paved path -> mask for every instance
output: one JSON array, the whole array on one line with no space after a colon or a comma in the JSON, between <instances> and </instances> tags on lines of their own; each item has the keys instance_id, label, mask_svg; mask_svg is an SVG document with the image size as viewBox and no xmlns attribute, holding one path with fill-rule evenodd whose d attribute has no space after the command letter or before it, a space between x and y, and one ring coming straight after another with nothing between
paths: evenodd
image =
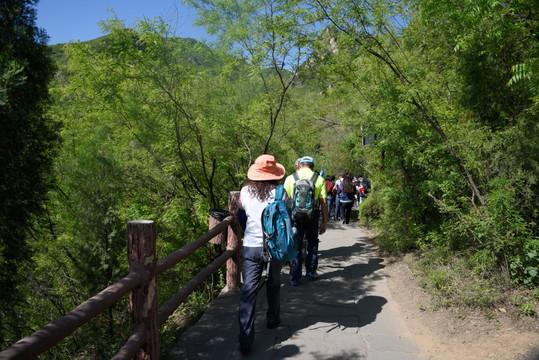
<instances>
[{"instance_id":1,"label":"paved path","mask_svg":"<svg viewBox=\"0 0 539 360\"><path fill-rule=\"evenodd\" d=\"M394 310L384 271L383 259L379 258L366 234L356 224L344 225L330 221L329 229L320 239L319 277L315 280L302 279L299 287L293 287L288 284L288 266L284 266L281 278L281 326L271 330L265 327L265 294L261 291L257 300L256 337L250 354L245 357L239 352L237 339L238 331L238 293L220 295L197 323L186 331L166 360L193 359L302 359L333 359L348 360L357 359L380 360L417 360L426 358L420 354L403 321Z\"/></svg>"}]
</instances>

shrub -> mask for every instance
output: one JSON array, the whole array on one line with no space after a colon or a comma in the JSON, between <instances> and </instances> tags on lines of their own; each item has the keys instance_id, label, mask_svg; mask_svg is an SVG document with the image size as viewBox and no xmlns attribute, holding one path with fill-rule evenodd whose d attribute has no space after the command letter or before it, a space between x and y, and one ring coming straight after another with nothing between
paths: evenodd
<instances>
[{"instance_id":1,"label":"shrub","mask_svg":"<svg viewBox=\"0 0 539 360\"><path fill-rule=\"evenodd\" d=\"M383 214L384 210L384 206L382 200L380 192L376 191L371 191L367 197L364 200L359 207L359 218L361 222L367 226L369 226L381 218L381 214Z\"/></svg>"}]
</instances>

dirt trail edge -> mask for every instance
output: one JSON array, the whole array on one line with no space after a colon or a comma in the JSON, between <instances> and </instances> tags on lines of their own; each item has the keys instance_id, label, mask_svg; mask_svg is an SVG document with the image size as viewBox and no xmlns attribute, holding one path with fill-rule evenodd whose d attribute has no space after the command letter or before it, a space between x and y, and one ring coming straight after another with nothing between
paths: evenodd
<instances>
[{"instance_id":1,"label":"dirt trail edge","mask_svg":"<svg viewBox=\"0 0 539 360\"><path fill-rule=\"evenodd\" d=\"M407 265L408 257L402 258L384 257L385 268L389 289L396 303L396 309L402 316L420 352L432 360L539 360L539 319L529 317L517 319L502 311L495 311L490 320L478 311L455 309L421 310L429 308L431 298L419 285Z\"/></svg>"}]
</instances>

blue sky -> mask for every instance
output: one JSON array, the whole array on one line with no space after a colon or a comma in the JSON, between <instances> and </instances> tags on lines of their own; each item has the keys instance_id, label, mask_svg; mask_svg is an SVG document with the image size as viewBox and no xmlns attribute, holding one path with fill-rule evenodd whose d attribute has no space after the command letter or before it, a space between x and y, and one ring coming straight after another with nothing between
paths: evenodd
<instances>
[{"instance_id":1,"label":"blue sky","mask_svg":"<svg viewBox=\"0 0 539 360\"><path fill-rule=\"evenodd\" d=\"M109 10L113 10L119 20L123 20L127 26L132 25L136 20L145 17L152 19L159 16L174 28L177 36L194 38L200 40L208 37L203 28L192 26L196 15L196 11L181 4L181 0L46 0L40 0L37 6L37 26L45 29L50 38L48 44L65 43L71 41L85 41L97 38L103 35L99 26L99 22L110 18Z\"/></svg>"}]
</instances>

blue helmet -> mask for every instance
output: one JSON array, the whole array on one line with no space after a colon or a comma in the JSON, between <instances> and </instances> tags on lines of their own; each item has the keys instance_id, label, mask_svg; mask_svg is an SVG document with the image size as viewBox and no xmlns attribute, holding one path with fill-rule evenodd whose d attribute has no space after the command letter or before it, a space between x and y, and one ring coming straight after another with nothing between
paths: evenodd
<instances>
[{"instance_id":1,"label":"blue helmet","mask_svg":"<svg viewBox=\"0 0 539 360\"><path fill-rule=\"evenodd\" d=\"M306 163L314 165L314 161L312 157L308 156L305 156L300 159L300 163Z\"/></svg>"}]
</instances>

